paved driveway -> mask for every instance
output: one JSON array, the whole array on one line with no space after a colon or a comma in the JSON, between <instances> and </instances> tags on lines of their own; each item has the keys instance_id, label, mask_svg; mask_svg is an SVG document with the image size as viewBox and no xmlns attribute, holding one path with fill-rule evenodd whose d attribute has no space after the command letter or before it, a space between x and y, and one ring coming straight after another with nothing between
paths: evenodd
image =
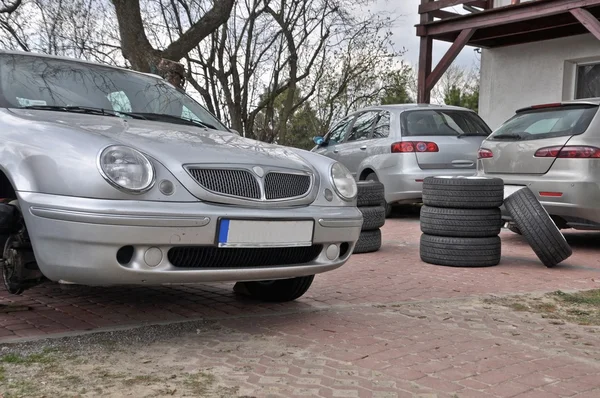
<instances>
[{"instance_id":1,"label":"paved driveway","mask_svg":"<svg viewBox=\"0 0 600 398\"><path fill-rule=\"evenodd\" d=\"M217 376L223 384L235 386L242 396L341 396L390 397L429 394L433 396L484 397L488 396L509 397L600 396L600 340L597 328L555 323L536 314L519 312L484 302L481 298L515 293L600 288L600 260L597 247L599 233L566 232L575 254L564 263L552 269L545 269L520 236L503 231L503 260L498 267L471 269L439 267L422 263L418 254L419 224L415 216L396 217L388 220L383 230L385 243L379 253L356 255L341 269L318 276L307 294L295 303L265 304L234 296L231 284L142 288L136 287L102 288L70 287L67 291L56 285L42 285L21 296L0 295L0 303L16 303L29 306L31 310L0 314L0 343L35 337L115 329L151 323L158 324L189 320L211 321L211 328L182 336L176 340L157 342L154 351L166 363L186 357L188 367L216 366L223 371Z\"/></svg>"}]
</instances>

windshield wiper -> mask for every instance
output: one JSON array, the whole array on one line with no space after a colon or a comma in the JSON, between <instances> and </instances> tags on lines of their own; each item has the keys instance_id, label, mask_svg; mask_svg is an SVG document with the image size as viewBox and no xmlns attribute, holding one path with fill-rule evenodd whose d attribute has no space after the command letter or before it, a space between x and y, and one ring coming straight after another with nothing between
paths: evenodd
<instances>
[{"instance_id":1,"label":"windshield wiper","mask_svg":"<svg viewBox=\"0 0 600 398\"><path fill-rule=\"evenodd\" d=\"M182 124L198 126L215 130L218 130L215 126L195 119L187 118L169 114L149 113L135 112L134 115L144 116L143 117L148 120L160 121L175 122Z\"/></svg>"},{"instance_id":2,"label":"windshield wiper","mask_svg":"<svg viewBox=\"0 0 600 398\"><path fill-rule=\"evenodd\" d=\"M524 137L522 135L514 133L508 133L504 134L496 135L489 138L496 139L509 139L522 140Z\"/></svg>"},{"instance_id":3,"label":"windshield wiper","mask_svg":"<svg viewBox=\"0 0 600 398\"><path fill-rule=\"evenodd\" d=\"M143 116L128 112L109 110L101 108L82 106L66 106L44 105L33 105L21 107L21 109L46 110L50 110L68 112L77 112L89 114L93 114L107 116L112 116L119 117L120 114L128 116L137 119L145 119Z\"/></svg>"}]
</instances>

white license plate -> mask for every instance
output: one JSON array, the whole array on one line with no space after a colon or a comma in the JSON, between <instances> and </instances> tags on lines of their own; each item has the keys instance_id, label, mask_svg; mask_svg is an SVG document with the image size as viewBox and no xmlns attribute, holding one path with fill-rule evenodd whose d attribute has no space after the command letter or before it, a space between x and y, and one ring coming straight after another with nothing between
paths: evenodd
<instances>
[{"instance_id":1,"label":"white license plate","mask_svg":"<svg viewBox=\"0 0 600 398\"><path fill-rule=\"evenodd\" d=\"M244 220L234 220L224 219L220 221L218 236L218 247L293 247L310 246L312 245L314 221L266 221Z\"/></svg>"},{"instance_id":2,"label":"white license plate","mask_svg":"<svg viewBox=\"0 0 600 398\"><path fill-rule=\"evenodd\" d=\"M508 185L505 185L504 188L504 199L508 198L511 195L519 190L526 187L522 186Z\"/></svg>"}]
</instances>

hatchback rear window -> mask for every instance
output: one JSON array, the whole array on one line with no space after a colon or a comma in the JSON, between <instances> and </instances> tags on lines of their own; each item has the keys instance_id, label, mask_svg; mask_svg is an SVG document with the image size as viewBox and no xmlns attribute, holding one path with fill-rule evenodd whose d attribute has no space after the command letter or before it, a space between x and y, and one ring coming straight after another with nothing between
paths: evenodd
<instances>
[{"instance_id":1,"label":"hatchback rear window","mask_svg":"<svg viewBox=\"0 0 600 398\"><path fill-rule=\"evenodd\" d=\"M586 131L598 110L598 106L592 105L560 106L562 107L541 108L528 110L518 113L506 122L488 138L494 140L531 140L547 138L568 136L581 134Z\"/></svg>"},{"instance_id":2,"label":"hatchback rear window","mask_svg":"<svg viewBox=\"0 0 600 398\"><path fill-rule=\"evenodd\" d=\"M488 136L491 132L488 126L474 112L455 110L436 110L414 110L401 113L402 136Z\"/></svg>"}]
</instances>

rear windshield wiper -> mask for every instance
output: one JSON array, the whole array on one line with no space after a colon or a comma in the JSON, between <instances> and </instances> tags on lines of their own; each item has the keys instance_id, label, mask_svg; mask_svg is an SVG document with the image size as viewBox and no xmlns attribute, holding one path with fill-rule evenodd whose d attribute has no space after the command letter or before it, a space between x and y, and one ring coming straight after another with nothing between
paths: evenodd
<instances>
[{"instance_id":1,"label":"rear windshield wiper","mask_svg":"<svg viewBox=\"0 0 600 398\"><path fill-rule=\"evenodd\" d=\"M134 114L129 112L117 111L113 110L109 110L101 108L82 106L66 106L44 105L33 105L21 107L21 109L46 110L60 111L67 112L77 112L81 113L101 115L106 116L112 116L119 117L120 114L125 115L131 117L135 119L145 119L143 116Z\"/></svg>"},{"instance_id":2,"label":"rear windshield wiper","mask_svg":"<svg viewBox=\"0 0 600 398\"><path fill-rule=\"evenodd\" d=\"M522 135L513 133L505 133L507 134L503 134L495 135L489 138L496 139L501 139L499 140L505 139L509 139L522 140L524 137Z\"/></svg>"},{"instance_id":3,"label":"rear windshield wiper","mask_svg":"<svg viewBox=\"0 0 600 398\"><path fill-rule=\"evenodd\" d=\"M148 120L161 121L174 122L182 124L198 126L212 129L217 131L217 128L210 124L194 119L187 118L169 114L149 113L135 112L134 115L138 115L143 117Z\"/></svg>"}]
</instances>

